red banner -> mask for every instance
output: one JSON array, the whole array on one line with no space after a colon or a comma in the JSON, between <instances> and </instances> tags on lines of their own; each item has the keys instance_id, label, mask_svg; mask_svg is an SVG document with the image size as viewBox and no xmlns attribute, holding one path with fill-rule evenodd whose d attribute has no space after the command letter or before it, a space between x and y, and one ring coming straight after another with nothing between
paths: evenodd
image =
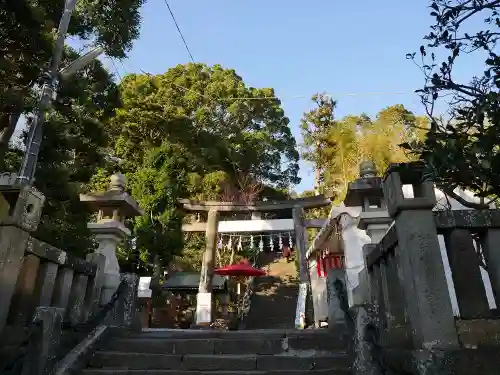
<instances>
[{"instance_id":1,"label":"red banner","mask_svg":"<svg viewBox=\"0 0 500 375\"><path fill-rule=\"evenodd\" d=\"M345 267L345 257L343 254L339 254L331 253L333 254L318 255L316 261L317 259L317 273L319 277L326 277L329 270L334 269L341 269Z\"/></svg>"}]
</instances>

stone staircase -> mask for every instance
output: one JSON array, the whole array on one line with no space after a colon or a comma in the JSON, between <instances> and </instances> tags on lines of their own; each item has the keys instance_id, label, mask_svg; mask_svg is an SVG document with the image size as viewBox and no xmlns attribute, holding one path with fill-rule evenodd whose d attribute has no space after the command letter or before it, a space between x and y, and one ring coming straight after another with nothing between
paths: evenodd
<instances>
[{"instance_id":1,"label":"stone staircase","mask_svg":"<svg viewBox=\"0 0 500 375\"><path fill-rule=\"evenodd\" d=\"M99 343L87 363L86 368L80 371L78 375L145 375L149 374L164 375L200 375L204 374L221 375L323 375L350 375L351 359L348 353L348 337L342 333L335 334L328 330L294 330L294 325L298 285L296 281L296 270L294 262L288 263L277 254L262 254L260 262L269 274L265 277L257 278L249 315L245 322L248 330L232 331L204 330L147 330L137 333L115 329Z\"/></svg>"},{"instance_id":2,"label":"stone staircase","mask_svg":"<svg viewBox=\"0 0 500 375\"><path fill-rule=\"evenodd\" d=\"M145 375L149 374L164 375L200 375L204 374L233 375L300 375L311 374L346 375L350 374L350 359L347 354L347 337L340 335L334 338L330 332L323 330L268 330L224 331L184 330L145 331L140 333L131 333L117 332L98 345L97 349L89 360L87 368L81 371L79 375Z\"/></svg>"},{"instance_id":3,"label":"stone staircase","mask_svg":"<svg viewBox=\"0 0 500 375\"><path fill-rule=\"evenodd\" d=\"M295 263L292 261L288 263L282 258L280 253L269 253L259 255L259 262L267 273L267 276L256 278L249 314L246 318L245 325L247 329L290 329L294 328L295 320L295 315L298 292L298 283L296 279L297 273Z\"/></svg>"}]
</instances>

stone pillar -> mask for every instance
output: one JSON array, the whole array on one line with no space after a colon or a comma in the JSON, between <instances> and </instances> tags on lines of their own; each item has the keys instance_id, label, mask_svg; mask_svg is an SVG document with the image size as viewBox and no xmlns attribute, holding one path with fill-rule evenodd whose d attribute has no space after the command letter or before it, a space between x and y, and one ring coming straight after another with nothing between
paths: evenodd
<instances>
[{"instance_id":1,"label":"stone pillar","mask_svg":"<svg viewBox=\"0 0 500 375\"><path fill-rule=\"evenodd\" d=\"M299 262L299 279L301 283L308 283L308 269L306 255L307 248L306 239L306 229L304 225L303 214L303 209L300 207L294 207L293 211L293 215L295 236L295 246L297 255Z\"/></svg>"},{"instance_id":2,"label":"stone pillar","mask_svg":"<svg viewBox=\"0 0 500 375\"><path fill-rule=\"evenodd\" d=\"M209 325L212 321L213 315L212 284L214 265L216 257L217 236L219 219L219 212L216 210L210 210L208 214L206 232L206 248L204 254L200 278L199 291L197 297L196 324L199 325Z\"/></svg>"},{"instance_id":3,"label":"stone pillar","mask_svg":"<svg viewBox=\"0 0 500 375\"><path fill-rule=\"evenodd\" d=\"M394 218L399 250L398 269L413 335L414 343L416 348L433 348L440 349L458 347L458 340L452 307L450 299L432 210L436 202L433 183L423 180L422 171L418 164L410 163L389 166L383 181L384 194L386 198L389 214ZM414 198L405 198L402 190L404 184L413 186Z\"/></svg>"},{"instance_id":4,"label":"stone pillar","mask_svg":"<svg viewBox=\"0 0 500 375\"><path fill-rule=\"evenodd\" d=\"M299 265L299 283L300 281L295 320L295 328L304 328L306 302L309 285L308 266L306 256L307 246L306 233L306 229L304 225L303 212L302 207L298 206L293 208L293 214L295 237L295 247Z\"/></svg>"},{"instance_id":5,"label":"stone pillar","mask_svg":"<svg viewBox=\"0 0 500 375\"><path fill-rule=\"evenodd\" d=\"M62 325L64 310L60 308L52 307L38 307L35 313L34 322L37 324L30 329L37 330L33 334L28 348L26 357L23 363L22 375L44 375L52 373L57 357L57 352L61 337Z\"/></svg>"},{"instance_id":6,"label":"stone pillar","mask_svg":"<svg viewBox=\"0 0 500 375\"><path fill-rule=\"evenodd\" d=\"M344 269L330 269L327 274L327 287L328 309L328 325L329 329L344 331L346 328L346 313L349 307L348 304L348 299L346 283L346 275Z\"/></svg>"},{"instance_id":7,"label":"stone pillar","mask_svg":"<svg viewBox=\"0 0 500 375\"><path fill-rule=\"evenodd\" d=\"M138 318L137 311L138 305L137 301L138 297L138 291L139 277L135 274L125 273L121 274L121 278L126 284L126 286L123 297L118 305L120 309L120 313L119 316L120 320L119 322L121 326L126 327L131 327L138 322L135 320Z\"/></svg>"},{"instance_id":8,"label":"stone pillar","mask_svg":"<svg viewBox=\"0 0 500 375\"><path fill-rule=\"evenodd\" d=\"M37 229L40 219L45 198L42 194L32 187L15 184L16 175L2 175L0 178L0 197L1 205L0 210L2 214L0 218L0 325L0 332L4 327L6 322L10 307L11 300L16 286L18 277L23 261L24 253L29 241L30 233Z\"/></svg>"},{"instance_id":9,"label":"stone pillar","mask_svg":"<svg viewBox=\"0 0 500 375\"><path fill-rule=\"evenodd\" d=\"M90 195L80 195L80 200L88 204L98 215L97 222L88 224L88 228L93 233L98 244L97 253L105 256L104 267L104 274L102 280L102 287L100 300L101 304L108 302L120 283L120 269L116 253L117 246L127 237L131 234L130 230L123 224L126 217L141 216L142 212L133 198L124 191L126 180L122 173L117 173L110 177L109 189L107 191Z\"/></svg>"}]
</instances>

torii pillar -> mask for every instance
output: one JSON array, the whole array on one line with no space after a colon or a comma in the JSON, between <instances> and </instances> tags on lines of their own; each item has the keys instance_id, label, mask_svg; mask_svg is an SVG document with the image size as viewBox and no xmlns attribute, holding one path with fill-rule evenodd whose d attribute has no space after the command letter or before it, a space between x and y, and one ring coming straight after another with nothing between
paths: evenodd
<instances>
[{"instance_id":1,"label":"torii pillar","mask_svg":"<svg viewBox=\"0 0 500 375\"><path fill-rule=\"evenodd\" d=\"M208 214L205 238L206 246L202 264L200 279L199 289L197 297L196 320L196 325L208 325L212 322L214 307L212 295L212 282L214 271L214 265L216 257L217 236L219 217L219 212L215 209L210 209Z\"/></svg>"}]
</instances>

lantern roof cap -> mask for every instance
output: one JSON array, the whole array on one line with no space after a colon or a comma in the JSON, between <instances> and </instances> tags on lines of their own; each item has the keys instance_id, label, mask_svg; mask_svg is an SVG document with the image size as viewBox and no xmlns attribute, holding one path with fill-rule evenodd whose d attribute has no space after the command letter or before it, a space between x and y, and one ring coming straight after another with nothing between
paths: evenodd
<instances>
[{"instance_id":1,"label":"lantern roof cap","mask_svg":"<svg viewBox=\"0 0 500 375\"><path fill-rule=\"evenodd\" d=\"M118 208L123 215L130 217L141 216L143 212L136 201L125 191L126 179L122 173L118 172L111 176L108 190L103 192L96 192L88 195L80 194L80 201L86 204L95 212L96 212L103 208Z\"/></svg>"},{"instance_id":2,"label":"lantern roof cap","mask_svg":"<svg viewBox=\"0 0 500 375\"><path fill-rule=\"evenodd\" d=\"M353 181L348 184L348 189L344 203L346 207L350 207L363 206L364 198L383 198L382 182L382 178L378 176L374 161L368 160L360 163L360 177L354 181Z\"/></svg>"}]
</instances>

